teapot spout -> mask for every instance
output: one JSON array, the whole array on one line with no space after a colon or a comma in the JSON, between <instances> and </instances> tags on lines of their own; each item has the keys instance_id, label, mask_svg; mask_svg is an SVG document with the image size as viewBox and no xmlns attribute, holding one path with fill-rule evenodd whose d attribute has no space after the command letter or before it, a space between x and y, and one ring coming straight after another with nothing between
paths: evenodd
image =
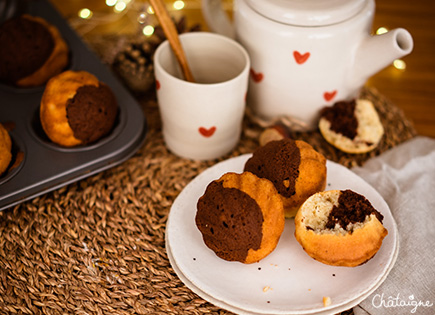
<instances>
[{"instance_id":1,"label":"teapot spout","mask_svg":"<svg viewBox=\"0 0 435 315\"><path fill-rule=\"evenodd\" d=\"M397 28L386 33L368 37L359 47L359 49L356 54L354 73L354 79L358 80L363 85L368 78L389 65L395 60L409 54L413 48L413 40L411 34L406 30L402 28Z\"/></svg>"}]
</instances>

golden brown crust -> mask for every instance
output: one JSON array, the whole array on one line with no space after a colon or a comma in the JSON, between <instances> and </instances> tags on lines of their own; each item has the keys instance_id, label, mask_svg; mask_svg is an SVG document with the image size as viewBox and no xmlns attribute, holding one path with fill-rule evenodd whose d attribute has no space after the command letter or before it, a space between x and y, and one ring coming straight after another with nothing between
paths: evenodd
<instances>
[{"instance_id":1,"label":"golden brown crust","mask_svg":"<svg viewBox=\"0 0 435 315\"><path fill-rule=\"evenodd\" d=\"M275 248L283 231L285 222L283 205L275 188L269 180L259 178L250 172L245 172L240 175L233 173L227 173L221 178L223 181L223 186L227 188L235 188L239 189L247 194L257 202L263 214L263 220L264 218L262 229L263 236L260 249L256 250L249 250L245 263L250 263L257 262L271 253Z\"/></svg>"},{"instance_id":2,"label":"golden brown crust","mask_svg":"<svg viewBox=\"0 0 435 315\"><path fill-rule=\"evenodd\" d=\"M314 230L307 228L306 223L309 217L313 215L313 207L320 204L313 202L311 197L301 206L295 218L295 236L297 240L302 246L306 253L315 259L325 264L336 266L354 267L362 264L371 259L381 247L383 239L388 233L380 221L373 215L364 222L363 226L355 229L350 233L319 233ZM338 191L327 191L316 194L318 196L335 199L332 195Z\"/></svg>"},{"instance_id":3,"label":"golden brown crust","mask_svg":"<svg viewBox=\"0 0 435 315\"><path fill-rule=\"evenodd\" d=\"M16 84L18 86L25 87L29 87L42 85L47 82L47 80L56 75L60 73L68 65L69 59L68 55L69 51L68 46L55 26L49 23L44 19L40 17L36 17L25 14L23 18L42 24L49 31L53 38L54 44L53 50L50 56L45 62L37 71L32 74L17 81Z\"/></svg>"},{"instance_id":4,"label":"golden brown crust","mask_svg":"<svg viewBox=\"0 0 435 315\"><path fill-rule=\"evenodd\" d=\"M260 246L256 249L251 248L247 249L247 254L244 252L244 259L226 259L229 260L236 260L248 264L257 262L271 253L275 248L283 231L285 222L283 205L274 185L269 180L260 178L249 172L243 172L242 174L232 173L227 173L215 181L222 184L223 188L236 189L246 194L255 201L256 205L260 208L263 220L255 237L261 233L261 241ZM215 229L214 235L216 235L216 229L222 228L220 223L219 226L207 226ZM237 222L233 222L236 226L233 228L238 229ZM221 246L226 246L224 241ZM246 216L241 220L247 220ZM254 229L251 233L256 233ZM221 248L217 250L226 250ZM234 217L238 216L236 213ZM214 211L215 207L211 210Z\"/></svg>"},{"instance_id":5,"label":"golden brown crust","mask_svg":"<svg viewBox=\"0 0 435 315\"><path fill-rule=\"evenodd\" d=\"M295 216L299 208L308 197L317 192L325 190L327 173L326 164L326 158L321 154L314 150L311 145L301 140L295 140L296 144L300 151L301 159L300 157L299 175L296 179L295 188L295 194L289 198L282 197L285 211L285 215L287 218L291 218Z\"/></svg>"},{"instance_id":6,"label":"golden brown crust","mask_svg":"<svg viewBox=\"0 0 435 315\"><path fill-rule=\"evenodd\" d=\"M74 137L74 134L68 122L66 110L66 104L68 100L74 97L78 88L85 85L99 86L99 81L95 76L85 71L66 71L50 79L47 84L41 100L40 111L40 117L42 126L45 132L52 142L67 147L79 145L83 142L82 141Z\"/></svg>"},{"instance_id":7,"label":"golden brown crust","mask_svg":"<svg viewBox=\"0 0 435 315\"><path fill-rule=\"evenodd\" d=\"M0 124L0 175L4 173L7 169L11 161L12 157L11 148L12 148L12 144L8 131L4 128L2 124Z\"/></svg>"}]
</instances>

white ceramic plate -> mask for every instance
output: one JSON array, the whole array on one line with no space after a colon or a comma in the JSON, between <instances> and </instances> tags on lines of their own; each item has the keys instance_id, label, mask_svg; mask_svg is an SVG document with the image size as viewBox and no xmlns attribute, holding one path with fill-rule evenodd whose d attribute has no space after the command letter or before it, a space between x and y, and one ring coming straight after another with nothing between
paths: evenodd
<instances>
[{"instance_id":1,"label":"white ceramic plate","mask_svg":"<svg viewBox=\"0 0 435 315\"><path fill-rule=\"evenodd\" d=\"M182 282L195 293L197 294L207 301L219 307L240 315L263 315L258 313L250 312L237 308L222 301L218 301L211 296L203 292L189 281L180 270L176 264L172 254L172 251L169 244L167 236L168 235L166 232L166 248L169 260L174 270ZM370 290L366 293L360 296L346 304L313 313L308 313L311 315L323 315L336 314L350 309L357 305L364 300L374 292L382 283L386 278L389 272L392 268L397 258L399 247L397 245L394 255L393 260L389 267L387 271L377 284ZM298 314L304 314L302 311Z\"/></svg>"},{"instance_id":2,"label":"white ceramic plate","mask_svg":"<svg viewBox=\"0 0 435 315\"><path fill-rule=\"evenodd\" d=\"M294 220L286 220L285 228L277 247L270 255L259 262L248 265L237 262L229 262L219 258L205 246L201 234L195 225L196 205L209 183L227 172L242 172L245 162L251 155L243 155L219 163L206 170L189 183L176 199L171 209L167 224L166 237L174 269L193 291L220 307L229 306L235 313L276 314L309 314L334 311L339 308L347 307L353 302L357 303L373 291L385 278L395 261L397 245L397 234L395 223L387 204L374 188L348 169L331 161L327 161L327 190L336 189L351 189L365 196L384 216L383 224L389 232L376 256L365 264L354 268L328 266L314 260L308 256L294 238ZM333 303L325 308L322 301L324 296L329 296Z\"/></svg>"}]
</instances>

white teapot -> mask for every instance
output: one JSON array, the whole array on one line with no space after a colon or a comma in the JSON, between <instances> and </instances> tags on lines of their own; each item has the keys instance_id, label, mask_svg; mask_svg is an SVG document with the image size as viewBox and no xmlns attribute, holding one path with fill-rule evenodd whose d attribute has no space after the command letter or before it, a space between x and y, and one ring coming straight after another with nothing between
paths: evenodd
<instances>
[{"instance_id":1,"label":"white teapot","mask_svg":"<svg viewBox=\"0 0 435 315\"><path fill-rule=\"evenodd\" d=\"M267 119L287 116L302 122L309 130L316 127L319 111L323 107L341 100L348 100L356 97L368 78L388 65L396 59L408 54L412 51L413 41L409 32L401 28L395 29L381 35L370 36L375 7L374 0L234 0L234 24L222 9L220 0L202 0L202 9L205 20L212 31L237 39L247 50L251 59L251 74L247 102L256 114Z\"/></svg>"}]
</instances>

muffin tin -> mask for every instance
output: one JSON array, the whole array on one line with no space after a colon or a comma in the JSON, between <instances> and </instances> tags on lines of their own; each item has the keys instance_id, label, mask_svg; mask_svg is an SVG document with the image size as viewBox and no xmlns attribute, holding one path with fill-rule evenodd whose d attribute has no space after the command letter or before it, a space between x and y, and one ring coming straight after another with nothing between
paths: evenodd
<instances>
[{"instance_id":1,"label":"muffin tin","mask_svg":"<svg viewBox=\"0 0 435 315\"><path fill-rule=\"evenodd\" d=\"M90 145L69 148L61 147L51 142L45 134L42 128L39 117L39 110L40 102L45 86L30 88L17 88L0 84L0 121L8 128L13 144L13 160L7 172L0 176L0 210L8 208L19 203L92 175L119 164L133 155L143 143L147 132L147 126L144 114L138 103L121 83L99 59L94 53L89 50L79 37L69 26L59 13L45 0L28 1L26 12L32 15L42 17L57 27L70 48L70 64L66 70L84 70L93 74L101 81L110 86L117 99L119 107L119 113L115 125L110 134Z\"/></svg>"}]
</instances>

